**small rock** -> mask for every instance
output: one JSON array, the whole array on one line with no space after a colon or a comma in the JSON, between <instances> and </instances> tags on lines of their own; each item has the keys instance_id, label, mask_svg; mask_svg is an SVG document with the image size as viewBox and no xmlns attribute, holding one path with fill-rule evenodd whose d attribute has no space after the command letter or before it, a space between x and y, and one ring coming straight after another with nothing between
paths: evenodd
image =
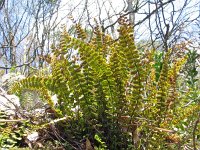
<instances>
[{"instance_id":1,"label":"small rock","mask_svg":"<svg viewBox=\"0 0 200 150\"><path fill-rule=\"evenodd\" d=\"M33 132L27 136L27 139L31 142L35 142L39 137L39 136L38 132L34 131L36 132Z\"/></svg>"},{"instance_id":2,"label":"small rock","mask_svg":"<svg viewBox=\"0 0 200 150\"><path fill-rule=\"evenodd\" d=\"M25 78L26 77L20 74L13 73L9 73L4 75L3 75L1 80L1 84L3 85L1 85L4 90L8 90L8 89L13 83L21 80Z\"/></svg>"},{"instance_id":3,"label":"small rock","mask_svg":"<svg viewBox=\"0 0 200 150\"><path fill-rule=\"evenodd\" d=\"M6 113L10 115L11 114L15 114L17 108L20 107L20 102L19 98L15 95L10 95L6 94L6 93L1 87L0 89L0 110L5 112Z\"/></svg>"}]
</instances>

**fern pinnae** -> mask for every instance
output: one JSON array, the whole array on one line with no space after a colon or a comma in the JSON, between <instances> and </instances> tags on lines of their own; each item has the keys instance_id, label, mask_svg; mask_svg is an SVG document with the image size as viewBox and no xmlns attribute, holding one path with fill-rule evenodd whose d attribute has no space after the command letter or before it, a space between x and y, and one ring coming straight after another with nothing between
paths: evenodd
<instances>
[{"instance_id":1,"label":"fern pinnae","mask_svg":"<svg viewBox=\"0 0 200 150\"><path fill-rule=\"evenodd\" d=\"M165 55L163 60L163 64L162 68L158 82L158 86L157 99L158 107L157 107L159 112L158 113L159 117L158 122L159 124L165 117L165 113L167 109L166 105L166 101L168 93L168 79L169 67L169 63L170 55L171 51L169 50Z\"/></svg>"},{"instance_id":2,"label":"fern pinnae","mask_svg":"<svg viewBox=\"0 0 200 150\"><path fill-rule=\"evenodd\" d=\"M138 109L141 104L142 100L142 94L143 96L142 90L143 80L142 73L143 71L141 67L140 57L138 52L134 44L132 30L132 26L125 20L121 20L121 26L119 30L118 29L119 35L119 44L120 48L124 50L127 66L128 69L129 67L129 80L126 82L129 82L130 87L129 88L133 90L129 92L132 93L131 96L130 100L132 109L134 114Z\"/></svg>"}]
</instances>

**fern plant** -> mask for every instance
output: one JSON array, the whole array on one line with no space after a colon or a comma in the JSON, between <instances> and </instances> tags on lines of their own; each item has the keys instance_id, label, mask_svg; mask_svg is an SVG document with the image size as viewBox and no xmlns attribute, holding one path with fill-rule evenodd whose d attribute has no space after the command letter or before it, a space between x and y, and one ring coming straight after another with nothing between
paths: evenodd
<instances>
[{"instance_id":1,"label":"fern plant","mask_svg":"<svg viewBox=\"0 0 200 150\"><path fill-rule=\"evenodd\" d=\"M98 24L94 31L94 37L89 41L85 32L78 23L75 27L77 31L77 37L71 37L64 28L61 37L60 44L52 46L53 54L49 62L51 67L51 73L47 76L32 76L17 83L12 87L11 91L20 95L23 89L28 89L40 91L41 96L51 107L57 113L57 117L68 116L70 119L66 122L57 125L58 129L62 129L62 138L66 139L67 145L77 145L75 141L82 141L86 140L86 147L88 142L92 146L101 149L163 149L170 148L169 141L176 146L181 143L181 138L178 134L174 134L173 130L178 124L177 120L181 118L175 114L181 114L184 109L180 110L178 106L179 92L179 88L177 82L181 68L187 57L180 58L176 61L170 60L171 50L163 54L163 60L154 56L159 56L155 50L141 52L136 47L133 40L132 25L128 22L126 18L120 18L119 23L121 27L118 29L119 37L116 41L101 31ZM51 94L56 94L58 98L58 105L54 106L51 98ZM182 118L188 118L184 114Z\"/></svg>"}]
</instances>

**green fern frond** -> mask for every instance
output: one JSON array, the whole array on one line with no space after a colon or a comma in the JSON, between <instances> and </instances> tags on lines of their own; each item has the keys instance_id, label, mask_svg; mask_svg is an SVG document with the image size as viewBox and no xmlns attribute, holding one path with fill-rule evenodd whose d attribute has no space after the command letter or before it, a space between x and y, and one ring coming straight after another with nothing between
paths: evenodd
<instances>
[{"instance_id":1,"label":"green fern frond","mask_svg":"<svg viewBox=\"0 0 200 150\"><path fill-rule=\"evenodd\" d=\"M166 101L168 93L168 85L169 83L167 82L168 80L169 62L170 53L171 51L169 50L165 55L163 62L163 64L162 68L158 82L158 90L157 97L158 107L159 113L159 117L163 118L166 111L167 110L166 105Z\"/></svg>"}]
</instances>

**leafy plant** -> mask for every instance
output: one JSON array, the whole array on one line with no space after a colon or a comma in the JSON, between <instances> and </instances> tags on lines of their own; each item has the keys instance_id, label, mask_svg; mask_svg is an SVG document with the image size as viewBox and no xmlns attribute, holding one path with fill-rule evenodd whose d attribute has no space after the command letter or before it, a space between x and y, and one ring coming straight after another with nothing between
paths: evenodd
<instances>
[{"instance_id":1,"label":"leafy plant","mask_svg":"<svg viewBox=\"0 0 200 150\"><path fill-rule=\"evenodd\" d=\"M16 146L19 146L19 143L24 139L22 139L25 133L25 124L13 122L7 122L3 120L5 120L9 117L3 112L0 112L0 121L1 119L0 126L0 133L1 131L0 138L0 147L5 149L9 149Z\"/></svg>"},{"instance_id":2,"label":"leafy plant","mask_svg":"<svg viewBox=\"0 0 200 150\"><path fill-rule=\"evenodd\" d=\"M53 54L50 61L51 69L51 73L47 76L32 76L17 83L12 87L11 91L20 95L24 89L28 89L40 91L41 97L49 104L56 114L56 118L67 116L69 119L63 122L57 122L56 127L60 132L65 147L70 148L78 147L85 148L82 145L104 149L169 149L173 147L181 147L182 138L180 135L181 127L179 121L186 119L191 119L189 112L192 110L199 110L199 106L194 105L189 108L180 108L179 104L182 100L179 95L180 91L177 82L181 68L186 61L188 57L177 58L171 61L171 49L166 53L158 54L155 50L149 51L139 51L134 44L132 26L125 17L119 20L120 28L118 29L119 37L116 41L101 31L98 25L95 29L93 38L89 41L85 32L80 25L76 24L77 37L72 37L67 33L64 27L62 37L59 45L52 46ZM58 105L54 106L51 99L51 94L56 94L58 98Z\"/></svg>"}]
</instances>

